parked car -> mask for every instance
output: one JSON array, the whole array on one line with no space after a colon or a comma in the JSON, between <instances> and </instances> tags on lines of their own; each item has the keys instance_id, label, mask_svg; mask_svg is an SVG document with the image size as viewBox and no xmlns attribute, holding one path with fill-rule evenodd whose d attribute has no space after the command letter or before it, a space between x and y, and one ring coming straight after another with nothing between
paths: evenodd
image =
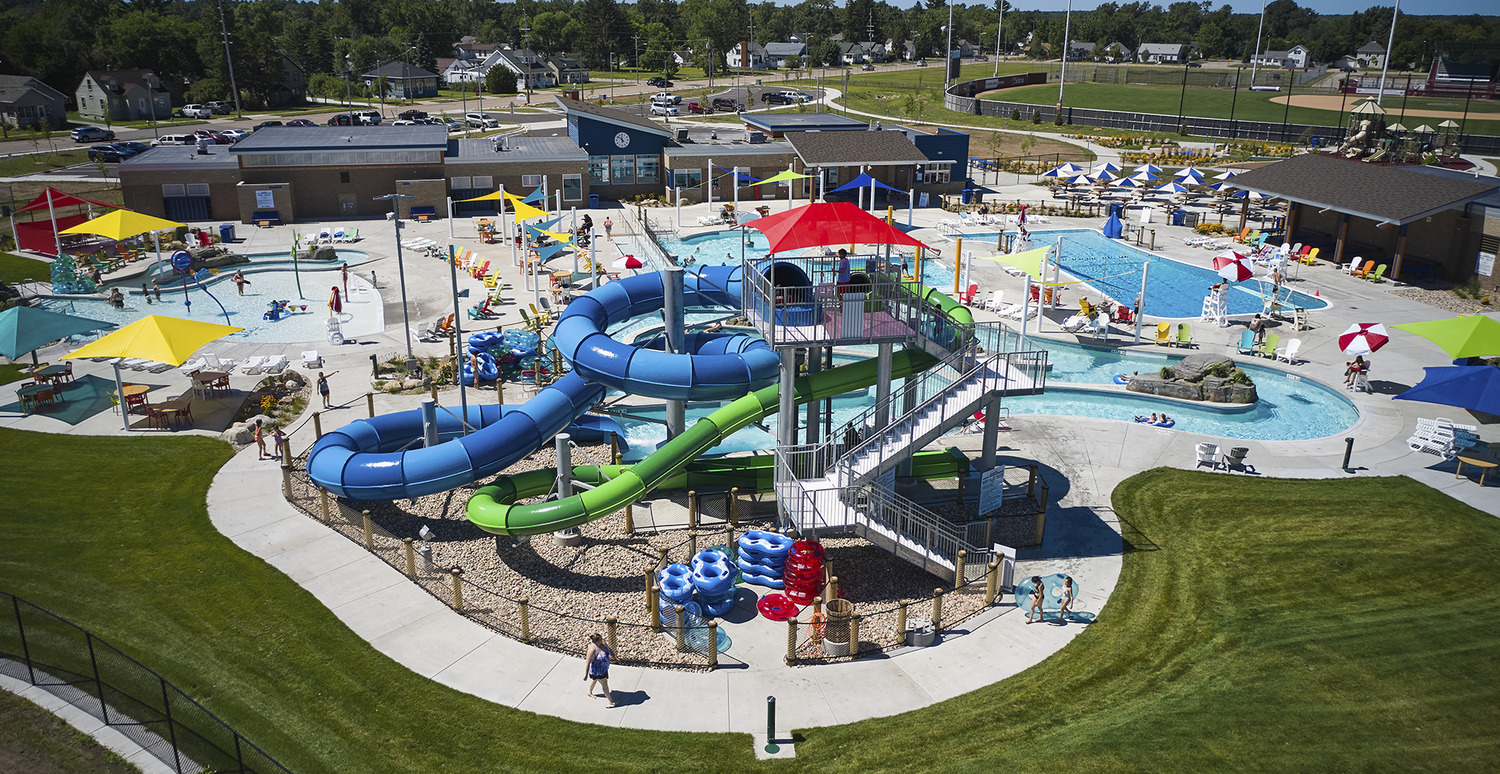
<instances>
[{"instance_id":1,"label":"parked car","mask_svg":"<svg viewBox=\"0 0 1500 774\"><path fill-rule=\"evenodd\" d=\"M372 110L365 110L361 111L354 111L352 114L357 123L364 125L379 125L383 119L382 115L378 111Z\"/></svg>"},{"instance_id":2,"label":"parked car","mask_svg":"<svg viewBox=\"0 0 1500 774\"><path fill-rule=\"evenodd\" d=\"M927 67L927 60L921 59L916 62L916 66L921 67Z\"/></svg>"},{"instance_id":3,"label":"parked car","mask_svg":"<svg viewBox=\"0 0 1500 774\"><path fill-rule=\"evenodd\" d=\"M91 146L87 152L89 160L99 162L116 163L136 155L136 151L115 145L106 144Z\"/></svg>"},{"instance_id":4,"label":"parked car","mask_svg":"<svg viewBox=\"0 0 1500 774\"><path fill-rule=\"evenodd\" d=\"M664 89L673 86L672 82L666 78L661 76L658 76L648 79L647 84L650 86Z\"/></svg>"},{"instance_id":5,"label":"parked car","mask_svg":"<svg viewBox=\"0 0 1500 774\"><path fill-rule=\"evenodd\" d=\"M713 111L718 112L739 112L743 109L735 99L722 97L713 99L712 104Z\"/></svg>"},{"instance_id":6,"label":"parked car","mask_svg":"<svg viewBox=\"0 0 1500 774\"><path fill-rule=\"evenodd\" d=\"M409 126L425 124L425 120L416 120L398 119L391 122L390 126Z\"/></svg>"},{"instance_id":7,"label":"parked car","mask_svg":"<svg viewBox=\"0 0 1500 774\"><path fill-rule=\"evenodd\" d=\"M446 119L438 123L446 126L449 132L454 132L461 131L465 128L465 124L455 119Z\"/></svg>"},{"instance_id":8,"label":"parked car","mask_svg":"<svg viewBox=\"0 0 1500 774\"><path fill-rule=\"evenodd\" d=\"M123 141L125 142L114 143L115 147L130 150L137 154L150 150L151 146L147 143L132 141Z\"/></svg>"},{"instance_id":9,"label":"parked car","mask_svg":"<svg viewBox=\"0 0 1500 774\"><path fill-rule=\"evenodd\" d=\"M228 129L220 132L220 135L229 139L233 142L237 142L242 139L249 136L249 132L241 129Z\"/></svg>"},{"instance_id":10,"label":"parked car","mask_svg":"<svg viewBox=\"0 0 1500 774\"><path fill-rule=\"evenodd\" d=\"M773 105L795 104L795 100L782 92L766 92L762 94L762 102L769 105Z\"/></svg>"},{"instance_id":11,"label":"parked car","mask_svg":"<svg viewBox=\"0 0 1500 774\"><path fill-rule=\"evenodd\" d=\"M278 120L268 120L260 123L253 127L251 131L258 131L265 128L276 126L284 126L283 122Z\"/></svg>"},{"instance_id":12,"label":"parked car","mask_svg":"<svg viewBox=\"0 0 1500 774\"><path fill-rule=\"evenodd\" d=\"M1198 62L1188 62L1185 67L1192 68L1201 68L1202 64Z\"/></svg>"},{"instance_id":13,"label":"parked car","mask_svg":"<svg viewBox=\"0 0 1500 774\"><path fill-rule=\"evenodd\" d=\"M705 107L696 101L690 101L687 106L688 113L705 114L714 112L712 107Z\"/></svg>"},{"instance_id":14,"label":"parked car","mask_svg":"<svg viewBox=\"0 0 1500 774\"><path fill-rule=\"evenodd\" d=\"M872 71L876 69L874 65L870 63L864 63L861 68L862 71Z\"/></svg>"},{"instance_id":15,"label":"parked car","mask_svg":"<svg viewBox=\"0 0 1500 774\"><path fill-rule=\"evenodd\" d=\"M655 103L651 105L650 114L654 116L676 116L681 114L680 109L674 105L662 103Z\"/></svg>"},{"instance_id":16,"label":"parked car","mask_svg":"<svg viewBox=\"0 0 1500 774\"><path fill-rule=\"evenodd\" d=\"M168 135L161 135L151 142L153 146L170 146L195 145L196 138L190 134L170 134Z\"/></svg>"},{"instance_id":17,"label":"parked car","mask_svg":"<svg viewBox=\"0 0 1500 774\"><path fill-rule=\"evenodd\" d=\"M193 131L194 143L199 139L205 139L214 144L232 144L233 140L219 132L211 130L203 129Z\"/></svg>"},{"instance_id":18,"label":"parked car","mask_svg":"<svg viewBox=\"0 0 1500 774\"><path fill-rule=\"evenodd\" d=\"M470 112L465 114L465 122L467 126L477 128L495 128L499 126L498 120L488 113L476 112Z\"/></svg>"},{"instance_id":19,"label":"parked car","mask_svg":"<svg viewBox=\"0 0 1500 774\"><path fill-rule=\"evenodd\" d=\"M341 113L331 116L326 123L329 126L351 126L359 124L359 120L348 113Z\"/></svg>"},{"instance_id":20,"label":"parked car","mask_svg":"<svg viewBox=\"0 0 1500 774\"><path fill-rule=\"evenodd\" d=\"M788 90L781 93L793 101L793 103L804 103L813 101L812 96L804 92L792 90Z\"/></svg>"},{"instance_id":21,"label":"parked car","mask_svg":"<svg viewBox=\"0 0 1500 774\"><path fill-rule=\"evenodd\" d=\"M417 119L426 119L430 116L427 112L414 109L409 109L398 114L396 118L409 121Z\"/></svg>"},{"instance_id":22,"label":"parked car","mask_svg":"<svg viewBox=\"0 0 1500 774\"><path fill-rule=\"evenodd\" d=\"M661 102L668 103L674 105L680 104L683 98L668 91L662 91L652 96L650 101L654 104Z\"/></svg>"},{"instance_id":23,"label":"parked car","mask_svg":"<svg viewBox=\"0 0 1500 774\"><path fill-rule=\"evenodd\" d=\"M303 118L300 118L289 121L284 126L293 127L315 127L318 125L311 120Z\"/></svg>"},{"instance_id":24,"label":"parked car","mask_svg":"<svg viewBox=\"0 0 1500 774\"><path fill-rule=\"evenodd\" d=\"M77 143L111 141L115 140L115 135L113 131L107 129L91 126L84 126L73 129L70 133L70 137Z\"/></svg>"},{"instance_id":25,"label":"parked car","mask_svg":"<svg viewBox=\"0 0 1500 774\"><path fill-rule=\"evenodd\" d=\"M178 113L184 117L205 119L213 117L213 111L205 105L194 103L183 106Z\"/></svg>"},{"instance_id":26,"label":"parked car","mask_svg":"<svg viewBox=\"0 0 1500 774\"><path fill-rule=\"evenodd\" d=\"M226 115L233 112L233 106L227 102L219 101L211 101L204 104L213 114L220 115Z\"/></svg>"}]
</instances>

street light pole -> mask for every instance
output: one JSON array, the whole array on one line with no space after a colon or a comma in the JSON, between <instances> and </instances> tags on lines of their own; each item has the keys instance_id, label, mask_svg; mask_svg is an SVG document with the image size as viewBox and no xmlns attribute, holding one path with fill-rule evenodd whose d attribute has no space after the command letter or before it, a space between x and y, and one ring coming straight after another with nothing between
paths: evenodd
<instances>
[{"instance_id":1,"label":"street light pole","mask_svg":"<svg viewBox=\"0 0 1500 774\"><path fill-rule=\"evenodd\" d=\"M146 77L149 92L148 99L150 106L150 111L154 138L159 138L158 128L156 120L155 107L155 101L156 91L159 87L160 83L159 79L154 75L150 75Z\"/></svg>"},{"instance_id":2,"label":"street light pole","mask_svg":"<svg viewBox=\"0 0 1500 774\"><path fill-rule=\"evenodd\" d=\"M999 11L999 19L997 23L997 38L995 54L996 61L994 71L994 76L998 78L998 74L1002 49L1003 27L1003 16L1006 0L997 0Z\"/></svg>"},{"instance_id":3,"label":"street light pole","mask_svg":"<svg viewBox=\"0 0 1500 774\"><path fill-rule=\"evenodd\" d=\"M1182 81L1182 86L1179 105L1179 111L1178 118L1180 127L1183 122L1185 102L1185 91L1190 59L1184 56L1184 73Z\"/></svg>"},{"instance_id":4,"label":"street light pole","mask_svg":"<svg viewBox=\"0 0 1500 774\"><path fill-rule=\"evenodd\" d=\"M345 55L346 69L345 75L346 83L346 114L348 125L353 127L352 106L352 93L351 88L352 72L353 68L351 55Z\"/></svg>"},{"instance_id":5,"label":"street light pole","mask_svg":"<svg viewBox=\"0 0 1500 774\"><path fill-rule=\"evenodd\" d=\"M1059 80L1059 94L1057 106L1057 119L1061 120L1064 95L1066 64L1069 53L1070 40L1071 4L1072 0L1068 0L1065 18L1065 28Z\"/></svg>"},{"instance_id":6,"label":"street light pole","mask_svg":"<svg viewBox=\"0 0 1500 774\"><path fill-rule=\"evenodd\" d=\"M221 28L226 55L227 64L229 71L237 118L243 118L240 99L236 82L225 17L222 3L221 1L218 7L221 23Z\"/></svg>"},{"instance_id":7,"label":"street light pole","mask_svg":"<svg viewBox=\"0 0 1500 774\"><path fill-rule=\"evenodd\" d=\"M404 265L400 235L401 220L399 214L399 199L415 198L409 194L392 193L372 198L378 201L384 201L388 200L392 203L396 252L398 263L398 275L401 288L403 324L405 335L406 348L408 357L406 365L408 374L416 370L416 361L413 354L410 329L406 286L404 276Z\"/></svg>"},{"instance_id":8,"label":"street light pole","mask_svg":"<svg viewBox=\"0 0 1500 774\"><path fill-rule=\"evenodd\" d=\"M1390 61L1397 19L1399 14L1399 0L1396 0L1394 9L1392 19L1385 56L1383 57L1382 72L1379 91L1377 94L1376 105L1380 105L1385 91L1388 68Z\"/></svg>"}]
</instances>

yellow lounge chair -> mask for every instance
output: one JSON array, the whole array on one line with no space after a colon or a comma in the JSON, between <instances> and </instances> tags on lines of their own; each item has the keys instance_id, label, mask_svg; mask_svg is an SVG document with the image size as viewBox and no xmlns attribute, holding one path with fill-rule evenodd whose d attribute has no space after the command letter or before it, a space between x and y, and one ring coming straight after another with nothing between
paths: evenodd
<instances>
[{"instance_id":1,"label":"yellow lounge chair","mask_svg":"<svg viewBox=\"0 0 1500 774\"><path fill-rule=\"evenodd\" d=\"M1157 332L1155 340L1156 344L1162 346L1172 346L1172 335L1170 322L1159 322L1157 326Z\"/></svg>"}]
</instances>

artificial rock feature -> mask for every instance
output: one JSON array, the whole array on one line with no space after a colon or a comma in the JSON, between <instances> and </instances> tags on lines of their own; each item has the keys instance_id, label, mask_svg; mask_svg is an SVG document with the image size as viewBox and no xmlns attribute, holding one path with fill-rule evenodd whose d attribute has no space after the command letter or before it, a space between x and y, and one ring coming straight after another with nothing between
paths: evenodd
<instances>
[{"instance_id":1,"label":"artificial rock feature","mask_svg":"<svg viewBox=\"0 0 1500 774\"><path fill-rule=\"evenodd\" d=\"M1234 375L1239 372L1232 359L1220 355L1194 354L1168 369L1172 377L1166 378L1159 374L1142 374L1132 377L1126 388L1131 391L1184 400L1236 404L1256 403L1258 397L1255 386L1250 383L1235 382ZM1229 376L1212 376L1216 368L1222 372L1227 369Z\"/></svg>"}]
</instances>

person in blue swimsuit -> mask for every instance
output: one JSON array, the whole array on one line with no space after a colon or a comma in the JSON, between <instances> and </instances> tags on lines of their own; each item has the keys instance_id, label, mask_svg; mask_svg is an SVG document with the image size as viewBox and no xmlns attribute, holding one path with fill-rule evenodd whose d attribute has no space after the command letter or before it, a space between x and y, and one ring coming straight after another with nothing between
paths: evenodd
<instances>
[{"instance_id":1,"label":"person in blue swimsuit","mask_svg":"<svg viewBox=\"0 0 1500 774\"><path fill-rule=\"evenodd\" d=\"M586 667L585 680L589 682L588 693L591 697L595 696L593 691L595 682L600 684L604 691L604 698L609 700L609 707L617 707L608 685L608 670L612 651L604 642L602 635L595 633L590 636L591 643L585 657Z\"/></svg>"}]
</instances>

